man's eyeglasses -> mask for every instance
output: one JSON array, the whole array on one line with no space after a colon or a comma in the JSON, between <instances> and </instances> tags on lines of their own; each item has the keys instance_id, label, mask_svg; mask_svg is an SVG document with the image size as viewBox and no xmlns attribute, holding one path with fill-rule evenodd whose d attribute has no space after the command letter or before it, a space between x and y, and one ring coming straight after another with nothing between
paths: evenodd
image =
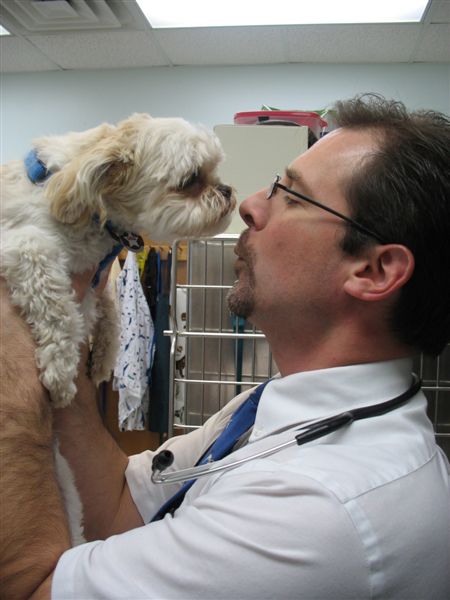
<instances>
[{"instance_id":1,"label":"man's eyeglasses","mask_svg":"<svg viewBox=\"0 0 450 600\"><path fill-rule=\"evenodd\" d=\"M274 194L278 188L282 189L291 195L314 205L332 214L345 221L362 233L374 238L383 244L389 243L377 233L367 228L351 218L340 213L331 208L326 206L315 200L291 189L280 183L281 178L280 175L276 175L276 178L269 188L267 195L267 199L270 199Z\"/></svg>"}]
</instances>

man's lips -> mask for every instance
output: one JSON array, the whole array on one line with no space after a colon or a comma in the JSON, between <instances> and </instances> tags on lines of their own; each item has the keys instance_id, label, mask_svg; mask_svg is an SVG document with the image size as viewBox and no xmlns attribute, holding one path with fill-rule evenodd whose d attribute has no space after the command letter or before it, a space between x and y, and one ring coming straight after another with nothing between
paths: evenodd
<instances>
[{"instance_id":1,"label":"man's lips","mask_svg":"<svg viewBox=\"0 0 450 600\"><path fill-rule=\"evenodd\" d=\"M238 249L235 253L237 257L234 263L234 271L238 279L242 273L251 270L251 264L248 258L242 250L243 249Z\"/></svg>"},{"instance_id":2,"label":"man's lips","mask_svg":"<svg viewBox=\"0 0 450 600\"><path fill-rule=\"evenodd\" d=\"M237 257L242 260L245 261L246 257L248 256L248 252L245 246L245 243L248 237L248 229L241 234L241 235L237 243L234 248L234 252Z\"/></svg>"},{"instance_id":3,"label":"man's lips","mask_svg":"<svg viewBox=\"0 0 450 600\"><path fill-rule=\"evenodd\" d=\"M249 233L249 229L246 229L240 236L235 246L233 251L237 258L234 264L234 269L237 277L240 277L241 273L246 272L252 273L253 267L253 257L251 249L248 244Z\"/></svg>"},{"instance_id":4,"label":"man's lips","mask_svg":"<svg viewBox=\"0 0 450 600\"><path fill-rule=\"evenodd\" d=\"M243 266L247 264L246 258L245 257L241 251L237 251L235 250L236 257L237 257L234 263L234 266L236 271L242 269Z\"/></svg>"}]
</instances>

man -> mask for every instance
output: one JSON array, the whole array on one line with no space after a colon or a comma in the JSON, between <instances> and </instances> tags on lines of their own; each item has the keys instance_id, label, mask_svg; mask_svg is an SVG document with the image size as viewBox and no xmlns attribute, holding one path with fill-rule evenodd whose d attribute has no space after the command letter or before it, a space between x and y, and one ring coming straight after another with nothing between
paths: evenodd
<instances>
[{"instance_id":1,"label":"man","mask_svg":"<svg viewBox=\"0 0 450 600\"><path fill-rule=\"evenodd\" d=\"M53 414L53 424L62 452L72 466L83 503L85 534L91 542L70 550L68 529L53 473L51 448L52 426L46 393L39 385L28 331L5 301L3 356L5 371L2 435L2 569L4 598L306 598L447 598L449 594L449 464L435 443L422 392L387 413L358 420L301 447L296 445L198 480L165 516L160 509L183 484L157 485L151 479L152 451L127 459L104 430L95 405L95 393L84 371L80 373L78 402ZM243 201L239 211L248 227L237 245L236 282L229 296L230 308L262 328L269 341L280 373L261 390L259 404L245 392L232 401L202 428L164 444L175 455L173 470L193 466L209 449L237 409L251 406L257 412L254 428L224 462L249 456L295 438L301 425L362 407L380 404L411 390L411 357L422 351L437 355L450 339L449 313L450 123L444 116L428 113L409 115L401 104L371 96L336 105L341 126L293 161L280 181ZM81 296L91 275L74 282Z\"/></svg>"}]
</instances>

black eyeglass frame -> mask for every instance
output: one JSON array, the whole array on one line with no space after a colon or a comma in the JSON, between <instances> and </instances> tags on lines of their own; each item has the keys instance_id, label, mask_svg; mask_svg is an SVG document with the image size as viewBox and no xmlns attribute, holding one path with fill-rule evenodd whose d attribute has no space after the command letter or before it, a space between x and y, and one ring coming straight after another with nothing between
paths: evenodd
<instances>
[{"instance_id":1,"label":"black eyeglass frame","mask_svg":"<svg viewBox=\"0 0 450 600\"><path fill-rule=\"evenodd\" d=\"M314 205L334 215L348 223L360 232L377 240L382 244L387 244L388 242L381 236L377 233L367 228L351 218L305 195L295 191L280 183L281 175L277 174L267 193L267 199L271 199L277 189L281 189L290 194Z\"/></svg>"}]
</instances>

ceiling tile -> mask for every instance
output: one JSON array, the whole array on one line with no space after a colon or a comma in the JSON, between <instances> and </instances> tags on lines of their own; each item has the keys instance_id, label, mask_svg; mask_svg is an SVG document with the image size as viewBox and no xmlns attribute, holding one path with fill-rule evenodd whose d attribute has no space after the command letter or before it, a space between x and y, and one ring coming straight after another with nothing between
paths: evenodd
<instances>
[{"instance_id":1,"label":"ceiling tile","mask_svg":"<svg viewBox=\"0 0 450 600\"><path fill-rule=\"evenodd\" d=\"M136 31L118 31L116 32L101 32L71 33L45 36L30 36L33 43L51 59L58 63L64 69L89 69L135 67L148 66L166 66L170 64L153 38L152 32Z\"/></svg>"},{"instance_id":2,"label":"ceiling tile","mask_svg":"<svg viewBox=\"0 0 450 600\"><path fill-rule=\"evenodd\" d=\"M421 40L414 57L414 60L418 62L450 62L450 25L442 23L443 24L432 24L424 26L424 28Z\"/></svg>"},{"instance_id":3,"label":"ceiling tile","mask_svg":"<svg viewBox=\"0 0 450 600\"><path fill-rule=\"evenodd\" d=\"M429 23L450 23L450 0L434 0L427 15L426 22Z\"/></svg>"},{"instance_id":4,"label":"ceiling tile","mask_svg":"<svg viewBox=\"0 0 450 600\"><path fill-rule=\"evenodd\" d=\"M50 60L42 53L38 50L28 41L18 37L1 36L0 41L0 71L3 73L26 72L30 72L59 70L58 65Z\"/></svg>"},{"instance_id":5,"label":"ceiling tile","mask_svg":"<svg viewBox=\"0 0 450 600\"><path fill-rule=\"evenodd\" d=\"M174 65L226 65L279 63L285 61L285 43L279 27L231 27L227 28L164 29L156 30L154 32L161 46Z\"/></svg>"},{"instance_id":6,"label":"ceiling tile","mask_svg":"<svg viewBox=\"0 0 450 600\"><path fill-rule=\"evenodd\" d=\"M408 62L419 38L421 25L417 24L397 24L393 25L309 25L293 27L287 27L285 33L288 44L288 61L293 62L367 63L388 62Z\"/></svg>"}]
</instances>

